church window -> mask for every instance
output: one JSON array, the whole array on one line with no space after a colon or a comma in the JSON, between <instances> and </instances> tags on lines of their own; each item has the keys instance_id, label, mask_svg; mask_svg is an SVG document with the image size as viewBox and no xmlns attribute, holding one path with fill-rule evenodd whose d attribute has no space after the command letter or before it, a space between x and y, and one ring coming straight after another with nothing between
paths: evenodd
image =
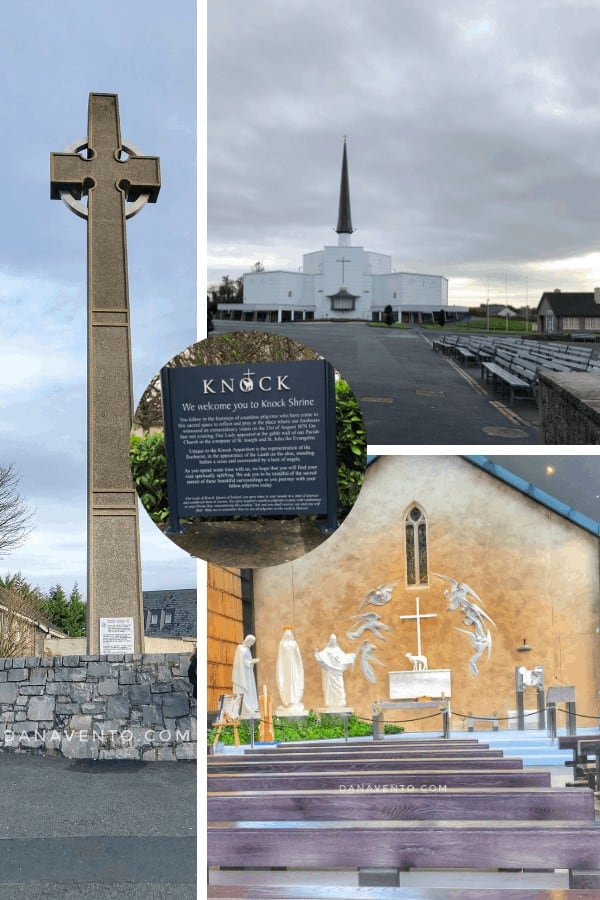
<instances>
[{"instance_id":1,"label":"church window","mask_svg":"<svg viewBox=\"0 0 600 900\"><path fill-rule=\"evenodd\" d=\"M393 299L396 299L397 297L397 292L394 291L393 294Z\"/></svg>"},{"instance_id":2,"label":"church window","mask_svg":"<svg viewBox=\"0 0 600 900\"><path fill-rule=\"evenodd\" d=\"M288 297L291 298L292 296L292 292L290 289L288 292Z\"/></svg>"},{"instance_id":3,"label":"church window","mask_svg":"<svg viewBox=\"0 0 600 900\"><path fill-rule=\"evenodd\" d=\"M428 583L428 569L427 524L425 515L421 507L416 504L409 508L405 520L406 573L407 585L422 585Z\"/></svg>"}]
</instances>

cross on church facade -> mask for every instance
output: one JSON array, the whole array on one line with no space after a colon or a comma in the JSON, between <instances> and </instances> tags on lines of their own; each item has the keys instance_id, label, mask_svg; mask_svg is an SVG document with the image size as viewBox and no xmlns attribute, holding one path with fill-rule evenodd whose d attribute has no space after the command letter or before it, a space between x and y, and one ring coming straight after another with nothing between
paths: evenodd
<instances>
[{"instance_id":1,"label":"cross on church facade","mask_svg":"<svg viewBox=\"0 0 600 900\"><path fill-rule=\"evenodd\" d=\"M342 264L342 285L345 285L345 263L350 262L351 262L351 260L344 257L340 258L342 259L335 260L338 262Z\"/></svg>"},{"instance_id":2,"label":"cross on church facade","mask_svg":"<svg viewBox=\"0 0 600 900\"><path fill-rule=\"evenodd\" d=\"M143 615L137 498L130 469L129 440L133 414L133 397L126 236L126 219L146 202L156 202L160 187L159 158L141 156L122 143L117 94L89 94L87 140L76 148L79 152L51 153L51 199L64 199L74 212L87 218L88 349L88 538L87 631L88 653L99 653L99 618L134 618L134 652L143 651ZM87 208L76 205L82 196L87 197Z\"/></svg>"},{"instance_id":3,"label":"cross on church facade","mask_svg":"<svg viewBox=\"0 0 600 900\"><path fill-rule=\"evenodd\" d=\"M420 614L420 600L418 596L416 598L416 615L402 615L398 618L408 620L416 620L417 630L417 655L422 656L421 637L421 626L420 624L422 619L436 618L438 614Z\"/></svg>"}]
</instances>

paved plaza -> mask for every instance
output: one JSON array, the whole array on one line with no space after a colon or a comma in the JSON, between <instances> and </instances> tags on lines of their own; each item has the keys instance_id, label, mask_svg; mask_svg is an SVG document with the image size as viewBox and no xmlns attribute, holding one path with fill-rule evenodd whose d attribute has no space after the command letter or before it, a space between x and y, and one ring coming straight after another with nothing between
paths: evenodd
<instances>
[{"instance_id":1,"label":"paved plaza","mask_svg":"<svg viewBox=\"0 0 600 900\"><path fill-rule=\"evenodd\" d=\"M530 445L540 443L537 404L530 400L516 400L513 408L503 402L500 396L480 380L478 368L465 369L450 358L432 351L431 340L439 333L418 328L406 329L371 327L364 323L335 323L329 322L268 324L264 323L215 320L215 334L229 331L270 330L283 334L316 350L335 366L348 381L361 406L370 445L475 445L479 444Z\"/></svg>"},{"instance_id":2,"label":"paved plaza","mask_svg":"<svg viewBox=\"0 0 600 900\"><path fill-rule=\"evenodd\" d=\"M126 897L136 900L191 900L196 897L196 764L186 762L152 763L125 760L91 761L8 753L0 754L0 893L12 900L40 900L51 896L63 900L107 900Z\"/></svg>"}]
</instances>

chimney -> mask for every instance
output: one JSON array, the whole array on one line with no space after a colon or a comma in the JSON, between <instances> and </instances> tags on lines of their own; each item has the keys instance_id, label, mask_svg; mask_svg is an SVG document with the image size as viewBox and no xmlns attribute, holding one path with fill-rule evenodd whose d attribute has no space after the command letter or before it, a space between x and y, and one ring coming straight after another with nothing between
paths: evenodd
<instances>
[{"instance_id":1,"label":"chimney","mask_svg":"<svg viewBox=\"0 0 600 900\"><path fill-rule=\"evenodd\" d=\"M594 301L595 303L600 305L600 287L595 286L594 291Z\"/></svg>"}]
</instances>

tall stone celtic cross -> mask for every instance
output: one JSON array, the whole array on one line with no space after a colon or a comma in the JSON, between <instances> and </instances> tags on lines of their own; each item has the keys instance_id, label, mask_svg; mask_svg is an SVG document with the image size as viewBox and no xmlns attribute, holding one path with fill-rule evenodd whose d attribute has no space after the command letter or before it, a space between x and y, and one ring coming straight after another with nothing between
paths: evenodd
<instances>
[{"instance_id":1,"label":"tall stone celtic cross","mask_svg":"<svg viewBox=\"0 0 600 900\"><path fill-rule=\"evenodd\" d=\"M67 152L50 154L51 199L63 199L75 214L87 218L88 340L88 539L87 630L88 654L100 652L100 619L133 619L134 652L143 651L143 610L137 501L129 460L129 440L133 414L133 397L126 241L126 220L148 202L156 202L160 187L159 158L142 156L121 141L118 101L116 94L89 94L87 139L71 147ZM86 196L87 207L79 201Z\"/></svg>"}]
</instances>

